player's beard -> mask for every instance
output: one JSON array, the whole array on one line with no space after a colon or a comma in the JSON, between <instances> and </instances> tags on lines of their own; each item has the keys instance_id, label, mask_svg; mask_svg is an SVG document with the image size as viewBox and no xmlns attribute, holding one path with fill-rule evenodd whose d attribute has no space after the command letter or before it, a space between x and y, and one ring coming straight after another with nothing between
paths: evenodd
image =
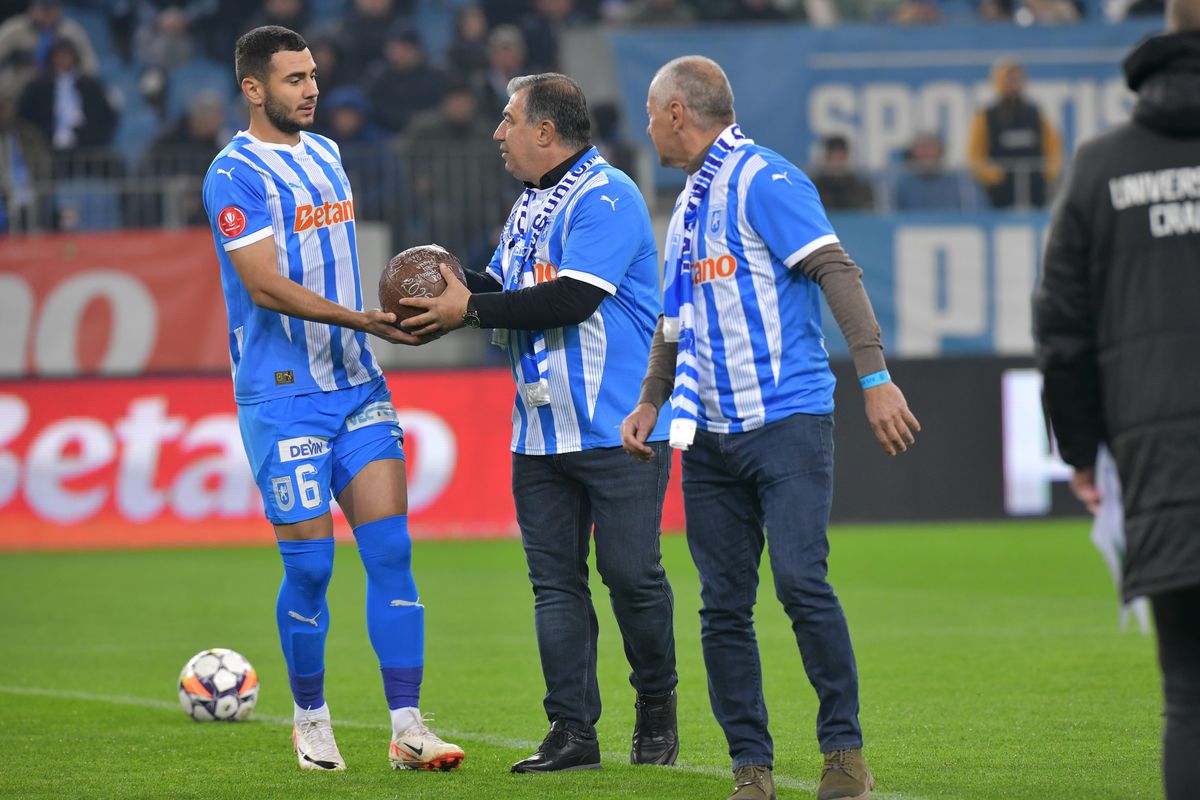
<instances>
[{"instance_id":1,"label":"player's beard","mask_svg":"<svg viewBox=\"0 0 1200 800\"><path fill-rule=\"evenodd\" d=\"M303 123L294 118L294 109L290 109L287 105L276 100L271 93L267 92L265 97L264 110L268 119L274 127L282 133L288 135L293 135L310 126L312 123Z\"/></svg>"}]
</instances>

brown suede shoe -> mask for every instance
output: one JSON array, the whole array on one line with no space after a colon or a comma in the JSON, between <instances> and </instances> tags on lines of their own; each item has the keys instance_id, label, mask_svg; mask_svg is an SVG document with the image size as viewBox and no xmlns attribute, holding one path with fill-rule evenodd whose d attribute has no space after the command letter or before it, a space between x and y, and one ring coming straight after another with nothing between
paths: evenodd
<instances>
[{"instance_id":1,"label":"brown suede shoe","mask_svg":"<svg viewBox=\"0 0 1200 800\"><path fill-rule=\"evenodd\" d=\"M763 766L749 765L734 770L735 784L733 793L729 795L728 800L777 800L771 768Z\"/></svg>"},{"instance_id":2,"label":"brown suede shoe","mask_svg":"<svg viewBox=\"0 0 1200 800\"><path fill-rule=\"evenodd\" d=\"M834 751L824 755L824 765L817 796L818 800L870 800L874 781L860 749Z\"/></svg>"}]
</instances>

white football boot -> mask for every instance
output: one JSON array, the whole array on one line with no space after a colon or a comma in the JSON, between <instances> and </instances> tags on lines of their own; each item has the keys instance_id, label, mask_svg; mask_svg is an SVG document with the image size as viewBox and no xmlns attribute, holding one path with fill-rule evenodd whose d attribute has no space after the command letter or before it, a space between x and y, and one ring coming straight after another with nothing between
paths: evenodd
<instances>
[{"instance_id":1,"label":"white football boot","mask_svg":"<svg viewBox=\"0 0 1200 800\"><path fill-rule=\"evenodd\" d=\"M293 743L300 768L313 770L340 771L347 767L339 751L334 738L330 720L326 718L303 718L295 720L293 731Z\"/></svg>"},{"instance_id":2,"label":"white football boot","mask_svg":"<svg viewBox=\"0 0 1200 800\"><path fill-rule=\"evenodd\" d=\"M445 742L425 726L426 717L415 722L405 730L394 735L391 741L389 751L389 760L393 769L416 769L450 771L460 766L465 756L464 751L457 745Z\"/></svg>"}]
</instances>

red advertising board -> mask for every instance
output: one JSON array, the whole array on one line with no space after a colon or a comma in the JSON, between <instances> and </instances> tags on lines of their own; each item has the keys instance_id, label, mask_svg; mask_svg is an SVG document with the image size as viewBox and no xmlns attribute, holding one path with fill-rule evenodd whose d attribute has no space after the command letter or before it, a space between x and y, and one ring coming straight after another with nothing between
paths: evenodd
<instances>
[{"instance_id":1,"label":"red advertising board","mask_svg":"<svg viewBox=\"0 0 1200 800\"><path fill-rule=\"evenodd\" d=\"M265 542L274 540L242 448L228 376L200 377L21 381L0 383L0 550L195 545ZM411 529L416 537L489 537L515 535L510 459L512 383L508 370L489 370L395 373L388 377L400 423L405 429ZM682 510L676 469L664 515L664 529L682 529ZM349 534L342 519L338 535Z\"/></svg>"},{"instance_id":2,"label":"red advertising board","mask_svg":"<svg viewBox=\"0 0 1200 800\"><path fill-rule=\"evenodd\" d=\"M210 233L205 228L180 231L151 231L7 237L0 251L0 376L66 376L86 374L137 374L155 372L227 370L229 363L227 330L219 270Z\"/></svg>"}]
</instances>

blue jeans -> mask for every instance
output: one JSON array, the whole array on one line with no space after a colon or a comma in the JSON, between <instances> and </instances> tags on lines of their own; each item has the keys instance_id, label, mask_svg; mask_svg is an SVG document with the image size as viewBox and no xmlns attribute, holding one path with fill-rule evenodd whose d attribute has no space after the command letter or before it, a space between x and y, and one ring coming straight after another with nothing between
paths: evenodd
<instances>
[{"instance_id":1,"label":"blue jeans","mask_svg":"<svg viewBox=\"0 0 1200 800\"><path fill-rule=\"evenodd\" d=\"M711 705L728 741L734 769L748 765L773 766L773 747L763 695L761 665L753 623L760 560L767 537L776 593L790 619L807 675L818 695L817 736L822 752L861 747L857 673L846 620L839 602L827 579L828 540L826 533L832 493L832 416L797 414L750 432L721 435L697 430L694 444L683 454L682 465L688 544L701 581L701 634Z\"/></svg>"},{"instance_id":2,"label":"blue jeans","mask_svg":"<svg viewBox=\"0 0 1200 800\"><path fill-rule=\"evenodd\" d=\"M660 530L662 504L670 468L670 451L665 442L651 443L656 455L648 465L633 460L618 447L547 456L514 455L512 472L515 504L535 600L535 628L546 688L544 707L549 721L560 721L580 736L593 737L602 706L597 680L597 620L591 598L587 557L594 524L597 569L608 591L631 671L630 682L639 693L655 695L669 693L676 685L672 590L661 565Z\"/></svg>"}]
</instances>

